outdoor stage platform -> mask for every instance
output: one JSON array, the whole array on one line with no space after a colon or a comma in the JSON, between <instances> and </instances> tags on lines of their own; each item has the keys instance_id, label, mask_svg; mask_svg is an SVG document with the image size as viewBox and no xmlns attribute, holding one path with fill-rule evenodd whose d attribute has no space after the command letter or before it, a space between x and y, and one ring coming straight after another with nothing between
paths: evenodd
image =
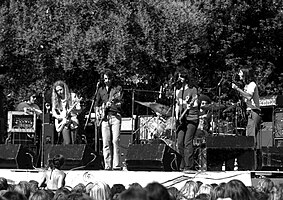
<instances>
[{"instance_id":1,"label":"outdoor stage platform","mask_svg":"<svg viewBox=\"0 0 283 200\"><path fill-rule=\"evenodd\" d=\"M236 179L240 180L247 186L256 186L258 180L262 177L268 177L276 183L274 184L283 183L283 172L277 171L225 171L215 172L209 171L173 172L151 171L129 171L125 170L121 171L92 170L81 170L71 171L66 170L66 186L72 188L79 183L88 184L86 183L97 181L103 181L107 183L110 187L114 184L123 184L127 188L131 184L136 182L140 184L144 187L149 183L155 181L161 183L168 188L172 186L180 189L188 180L199 181L209 184L215 183L218 184L224 182L228 182L229 180ZM5 177L9 183L13 184L17 184L18 182L23 180L27 181L32 180L40 181L43 174L43 169L26 170L20 169L0 169L0 177Z\"/></svg>"}]
</instances>

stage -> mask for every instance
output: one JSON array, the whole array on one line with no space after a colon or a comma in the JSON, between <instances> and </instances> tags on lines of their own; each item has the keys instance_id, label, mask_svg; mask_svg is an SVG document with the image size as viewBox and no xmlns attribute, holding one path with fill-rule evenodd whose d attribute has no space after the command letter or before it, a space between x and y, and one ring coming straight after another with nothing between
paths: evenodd
<instances>
[{"instance_id":1,"label":"stage","mask_svg":"<svg viewBox=\"0 0 283 200\"><path fill-rule=\"evenodd\" d=\"M99 181L103 181L110 185L110 188L114 184L123 184L127 188L131 184L136 182L140 184L144 187L149 183L155 181L163 184L164 186L169 187L173 186L179 189L189 180L198 181L209 184L215 183L218 184L223 182L227 182L233 179L238 179L242 181L247 186L252 186L252 178L251 176L252 172L248 171L242 171L212 172L206 171L174 172L152 171L129 171L125 170L119 171L93 170L75 170L77 171L63 170L66 174L66 186L73 188L75 186L80 183L82 183L85 185L90 182ZM26 181L33 180L40 181L43 174L43 169L26 170L22 169L0 169L0 176L5 177L9 183L16 184L20 181Z\"/></svg>"}]
</instances>

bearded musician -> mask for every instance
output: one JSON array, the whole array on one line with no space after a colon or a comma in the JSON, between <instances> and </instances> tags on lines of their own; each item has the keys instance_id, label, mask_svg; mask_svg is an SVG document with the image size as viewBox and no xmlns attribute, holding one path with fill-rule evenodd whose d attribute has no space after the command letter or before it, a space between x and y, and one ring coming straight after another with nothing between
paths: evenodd
<instances>
[{"instance_id":1,"label":"bearded musician","mask_svg":"<svg viewBox=\"0 0 283 200\"><path fill-rule=\"evenodd\" d=\"M121 107L123 100L123 95L122 86L118 85L115 79L113 72L109 70L105 70L102 75L103 82L97 92L95 105L96 111L96 117L99 121L98 125L101 127L104 162L105 166L105 170L122 170L122 166L120 162L120 135L122 118L121 115Z\"/></svg>"}]
</instances>

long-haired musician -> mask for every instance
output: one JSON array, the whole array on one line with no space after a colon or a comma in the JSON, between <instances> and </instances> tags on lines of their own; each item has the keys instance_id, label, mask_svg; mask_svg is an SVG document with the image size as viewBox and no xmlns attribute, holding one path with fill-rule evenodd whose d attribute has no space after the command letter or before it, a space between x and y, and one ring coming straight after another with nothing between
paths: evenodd
<instances>
[{"instance_id":1,"label":"long-haired musician","mask_svg":"<svg viewBox=\"0 0 283 200\"><path fill-rule=\"evenodd\" d=\"M62 133L63 139L63 144L73 144L77 143L77 134L79 123L77 116L81 111L80 100L75 93L71 92L70 92L69 88L66 83L60 80L54 83L52 90L52 114L55 119L55 127L59 137Z\"/></svg>"}]
</instances>

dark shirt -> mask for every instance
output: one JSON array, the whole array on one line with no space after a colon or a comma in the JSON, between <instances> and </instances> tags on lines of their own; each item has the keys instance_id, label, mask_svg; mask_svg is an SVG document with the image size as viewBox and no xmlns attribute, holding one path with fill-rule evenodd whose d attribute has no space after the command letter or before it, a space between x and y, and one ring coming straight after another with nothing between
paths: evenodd
<instances>
[{"instance_id":1,"label":"dark shirt","mask_svg":"<svg viewBox=\"0 0 283 200\"><path fill-rule=\"evenodd\" d=\"M121 113L121 105L123 101L123 94L122 87L118 85L119 86L110 87L108 91L107 91L105 87L100 87L98 90L95 103L95 106L98 107L102 106L102 105L107 103L109 101L112 103L110 107L106 109L106 114L109 113Z\"/></svg>"}]
</instances>

